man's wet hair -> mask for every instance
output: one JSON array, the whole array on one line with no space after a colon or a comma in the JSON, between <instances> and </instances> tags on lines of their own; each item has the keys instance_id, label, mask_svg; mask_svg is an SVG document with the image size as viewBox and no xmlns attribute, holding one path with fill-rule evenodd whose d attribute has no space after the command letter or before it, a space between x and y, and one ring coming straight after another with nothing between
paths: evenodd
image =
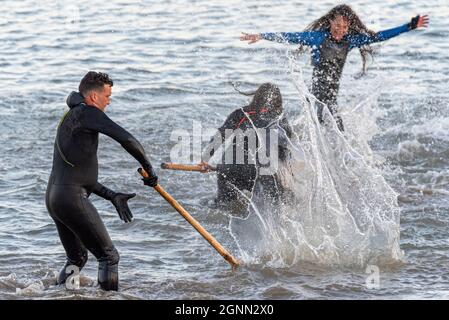
<instances>
[{"instance_id":1,"label":"man's wet hair","mask_svg":"<svg viewBox=\"0 0 449 320\"><path fill-rule=\"evenodd\" d=\"M82 79L79 85L79 91L83 97L88 96L91 91L99 91L103 89L104 85L108 85L113 86L113 82L109 75L101 72L89 71Z\"/></svg>"}]
</instances>

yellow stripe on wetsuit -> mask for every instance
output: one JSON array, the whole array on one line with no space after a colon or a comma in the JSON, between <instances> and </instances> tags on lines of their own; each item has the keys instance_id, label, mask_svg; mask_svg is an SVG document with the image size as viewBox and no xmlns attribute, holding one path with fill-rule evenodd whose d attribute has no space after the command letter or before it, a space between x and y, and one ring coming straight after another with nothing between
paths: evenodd
<instances>
[{"instance_id":1,"label":"yellow stripe on wetsuit","mask_svg":"<svg viewBox=\"0 0 449 320\"><path fill-rule=\"evenodd\" d=\"M68 114L71 110L70 110L66 112L65 113L58 124L56 140L56 145L59 153L64 162L71 166L71 167L75 167L76 166L67 160L67 159L62 152L60 147L59 144L59 133L60 127L67 116Z\"/></svg>"}]
</instances>

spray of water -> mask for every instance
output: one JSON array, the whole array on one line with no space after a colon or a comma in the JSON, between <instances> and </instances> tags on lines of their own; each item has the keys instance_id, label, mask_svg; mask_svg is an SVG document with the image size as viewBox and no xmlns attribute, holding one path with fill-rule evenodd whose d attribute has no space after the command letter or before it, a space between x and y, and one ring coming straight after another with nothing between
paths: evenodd
<instances>
[{"instance_id":1,"label":"spray of water","mask_svg":"<svg viewBox=\"0 0 449 320\"><path fill-rule=\"evenodd\" d=\"M249 213L246 217L230 217L230 231L236 242L243 260L248 263L263 263L275 267L288 267L301 262L310 262L328 266L364 267L368 264L389 265L401 261L403 254L399 247L400 227L400 210L397 203L397 195L386 182L374 159L367 140L373 136L361 134L365 125L362 120L353 117L344 133L340 132L330 113L325 109L326 125L320 124L317 118L315 106L319 102L310 94L304 81L301 69L293 58L290 58L290 74L298 93L301 106L299 114L292 122L296 136L290 140L290 155L287 160L280 163L277 175L284 188L289 190L288 195L282 203L273 203L256 187L250 200ZM346 112L346 115L361 108L375 100L375 96L371 95Z\"/></svg>"}]
</instances>

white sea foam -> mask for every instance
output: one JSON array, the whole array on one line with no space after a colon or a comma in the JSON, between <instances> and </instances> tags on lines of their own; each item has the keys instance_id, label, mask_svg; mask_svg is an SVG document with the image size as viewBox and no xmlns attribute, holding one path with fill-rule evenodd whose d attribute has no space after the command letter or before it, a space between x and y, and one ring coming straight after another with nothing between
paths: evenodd
<instances>
[{"instance_id":1,"label":"white sea foam","mask_svg":"<svg viewBox=\"0 0 449 320\"><path fill-rule=\"evenodd\" d=\"M400 227L399 221L400 211L397 202L397 195L389 186L376 166L367 140L373 136L365 130L372 130L375 124L372 120L369 126L365 126L362 118L352 122L348 130L341 134L329 113L324 116L330 121L324 126L319 123L315 109L315 99L308 91L302 77L301 69L291 59L291 74L302 104L301 112L294 123L294 129L299 138L294 138L291 142L297 151L292 153L292 157L280 164L279 175L285 187L293 192L287 202L275 207L266 199L265 195L254 192L251 200L250 213L246 218L232 217L230 223L230 229L238 245L243 259L249 263L267 262L271 266L285 267L303 261L328 265L351 266L364 266L368 264L390 264L400 261L403 255L399 247ZM358 112L359 117L363 117L363 112Z\"/></svg>"}]
</instances>

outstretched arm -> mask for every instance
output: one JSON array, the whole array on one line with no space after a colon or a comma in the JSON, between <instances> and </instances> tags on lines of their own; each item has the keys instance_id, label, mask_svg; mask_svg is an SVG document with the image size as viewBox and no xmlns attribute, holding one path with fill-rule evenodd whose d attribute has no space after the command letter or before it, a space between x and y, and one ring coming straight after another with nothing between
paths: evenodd
<instances>
[{"instance_id":1,"label":"outstretched arm","mask_svg":"<svg viewBox=\"0 0 449 320\"><path fill-rule=\"evenodd\" d=\"M88 129L102 133L110 137L121 144L121 146L139 162L144 170L148 173L149 177L142 179L145 185L155 187L158 183L158 178L150 162L147 157L144 149L140 142L127 131L110 119L105 113L94 107L90 107L88 114L83 120L84 126Z\"/></svg>"},{"instance_id":2,"label":"outstretched arm","mask_svg":"<svg viewBox=\"0 0 449 320\"><path fill-rule=\"evenodd\" d=\"M137 160L146 171L150 170L151 164L146 155L144 148L134 136L113 121L103 112L96 108L89 108L89 112L83 121L84 126L89 129L95 131L102 133L110 137L119 143L120 143L123 148Z\"/></svg>"},{"instance_id":3,"label":"outstretched arm","mask_svg":"<svg viewBox=\"0 0 449 320\"><path fill-rule=\"evenodd\" d=\"M412 18L410 22L401 26L394 28L378 32L374 35L359 34L349 37L350 44L350 48L359 47L373 43L387 40L406 32L422 27L424 28L428 27L429 19L427 15L421 16L419 15L413 18Z\"/></svg>"},{"instance_id":4,"label":"outstretched arm","mask_svg":"<svg viewBox=\"0 0 449 320\"><path fill-rule=\"evenodd\" d=\"M283 43L296 44L300 44L308 46L312 46L321 44L325 36L325 33L320 31L308 31L304 32L291 32L269 33L265 33L253 34L241 33L243 34L240 38L241 41L249 41L248 44L254 43L262 39Z\"/></svg>"}]
</instances>

